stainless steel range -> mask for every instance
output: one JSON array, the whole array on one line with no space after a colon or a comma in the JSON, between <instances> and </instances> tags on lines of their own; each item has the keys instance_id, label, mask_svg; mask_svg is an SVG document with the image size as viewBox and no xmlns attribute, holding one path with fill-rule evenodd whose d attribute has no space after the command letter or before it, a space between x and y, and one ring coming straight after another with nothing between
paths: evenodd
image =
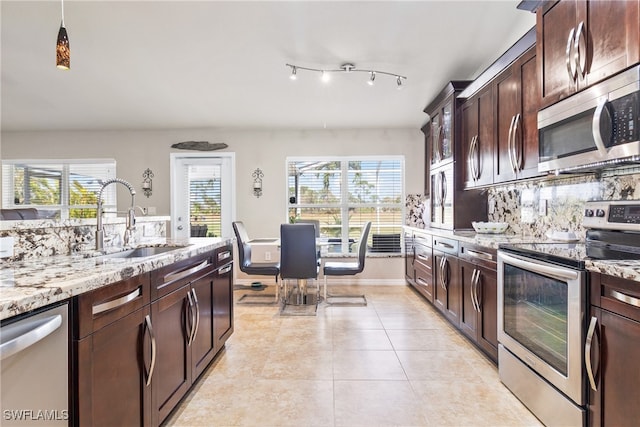
<instances>
[{"instance_id":1,"label":"stainless steel range","mask_svg":"<svg viewBox=\"0 0 640 427\"><path fill-rule=\"evenodd\" d=\"M588 229L585 242L503 245L498 252L498 311L499 373L502 382L547 426L585 426L587 422L587 371L585 367L585 345L587 332L588 276L585 266L586 259L640 259L640 202L618 201L614 202L588 202L585 207L583 226Z\"/></svg>"}]
</instances>

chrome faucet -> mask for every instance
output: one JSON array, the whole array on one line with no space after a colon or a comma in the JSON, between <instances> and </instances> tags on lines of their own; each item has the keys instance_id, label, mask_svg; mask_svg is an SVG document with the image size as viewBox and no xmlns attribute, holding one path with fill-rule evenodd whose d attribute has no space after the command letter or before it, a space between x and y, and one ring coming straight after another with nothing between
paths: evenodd
<instances>
[{"instance_id":1,"label":"chrome faucet","mask_svg":"<svg viewBox=\"0 0 640 427\"><path fill-rule=\"evenodd\" d=\"M105 181L102 185L97 196L97 210L96 217L97 221L96 238L96 250L104 250L104 234L102 216L102 195L104 188L113 183L121 183L129 189L131 196L131 205L127 212L126 223L126 228L124 236L124 245L127 246L131 239L132 234L135 229L135 190L131 184L124 180L119 178L115 178Z\"/></svg>"}]
</instances>

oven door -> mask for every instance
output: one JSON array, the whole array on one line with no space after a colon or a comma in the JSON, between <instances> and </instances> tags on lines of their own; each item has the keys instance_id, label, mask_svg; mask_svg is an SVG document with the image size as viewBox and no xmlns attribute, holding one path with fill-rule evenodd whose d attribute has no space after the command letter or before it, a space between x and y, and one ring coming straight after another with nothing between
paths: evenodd
<instances>
[{"instance_id":1,"label":"oven door","mask_svg":"<svg viewBox=\"0 0 640 427\"><path fill-rule=\"evenodd\" d=\"M580 406L585 404L585 398L583 366L583 353L586 300L586 272L536 260L524 256L498 251L498 341L520 360Z\"/></svg>"}]
</instances>

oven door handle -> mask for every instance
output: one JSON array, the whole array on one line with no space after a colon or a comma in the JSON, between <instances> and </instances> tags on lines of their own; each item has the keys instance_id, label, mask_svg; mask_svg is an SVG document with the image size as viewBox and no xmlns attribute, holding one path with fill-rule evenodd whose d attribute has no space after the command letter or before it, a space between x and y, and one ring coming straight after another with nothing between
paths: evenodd
<instances>
[{"instance_id":1,"label":"oven door handle","mask_svg":"<svg viewBox=\"0 0 640 427\"><path fill-rule=\"evenodd\" d=\"M526 258L514 255L506 254L503 251L500 255L504 261L514 266L531 271L532 272L546 275L559 280L577 280L579 277L579 273L573 270L549 265L545 263L540 263L529 258Z\"/></svg>"}]
</instances>

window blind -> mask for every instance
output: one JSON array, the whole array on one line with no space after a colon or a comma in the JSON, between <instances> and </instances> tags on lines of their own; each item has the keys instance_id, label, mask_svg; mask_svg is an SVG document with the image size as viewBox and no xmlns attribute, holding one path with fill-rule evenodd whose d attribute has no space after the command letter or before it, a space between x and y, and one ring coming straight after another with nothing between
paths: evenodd
<instances>
[{"instance_id":1,"label":"window blind","mask_svg":"<svg viewBox=\"0 0 640 427\"><path fill-rule=\"evenodd\" d=\"M357 242L363 225L368 221L372 221L372 228L367 243L370 252L401 252L400 238L404 221L404 159L398 155L389 157L335 158L309 158L287 159L289 198L288 210L290 223L302 219L313 219L319 221L321 235L334 242L330 247L331 252L354 252L357 248Z\"/></svg>"},{"instance_id":2,"label":"window blind","mask_svg":"<svg viewBox=\"0 0 640 427\"><path fill-rule=\"evenodd\" d=\"M187 173L189 192L190 231L191 237L216 237L222 235L221 211L222 197L221 177L222 165L189 165Z\"/></svg>"},{"instance_id":3,"label":"window blind","mask_svg":"<svg viewBox=\"0 0 640 427\"><path fill-rule=\"evenodd\" d=\"M65 160L2 160L2 207L6 209L23 208L27 207L38 209L39 217L78 218L95 218L96 214L97 194L103 182L116 176L116 163L113 159ZM116 207L116 190L110 185L103 193L103 199L105 203L105 209L114 211Z\"/></svg>"}]
</instances>

